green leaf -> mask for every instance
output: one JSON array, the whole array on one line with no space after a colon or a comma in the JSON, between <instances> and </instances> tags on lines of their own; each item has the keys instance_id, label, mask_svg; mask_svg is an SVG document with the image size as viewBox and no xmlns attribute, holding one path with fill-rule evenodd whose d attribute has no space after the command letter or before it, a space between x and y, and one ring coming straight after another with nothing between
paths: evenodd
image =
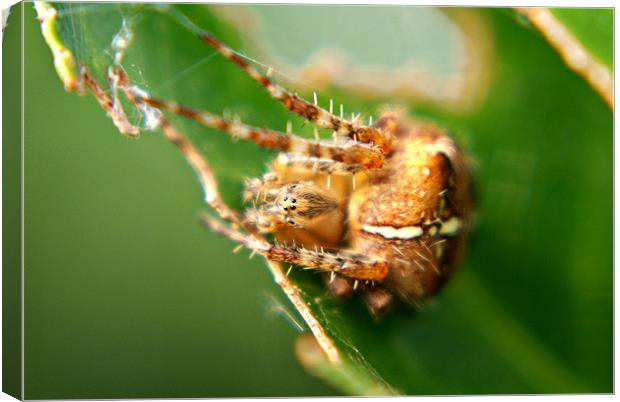
<instances>
[{"instance_id":1,"label":"green leaf","mask_svg":"<svg viewBox=\"0 0 620 402\"><path fill-rule=\"evenodd\" d=\"M481 85L478 104L456 111L435 100L383 93L374 98L358 96L343 89L325 89L318 94L322 102L331 97L352 111L376 114L384 104L406 105L412 115L429 118L450 129L470 152L477 165L478 225L464 265L442 292L422 309L399 310L376 323L357 298L344 302L332 299L314 274L295 271L291 274L320 323L334 341L343 359L342 366L332 366L320 358L313 360L302 353L301 360L311 372L343 392L354 394L442 394L612 392L612 112L587 84L571 72L544 39L516 22L511 14L495 9L476 9L473 22L484 28L490 39L488 58L473 60L486 68L482 80L488 81L488 94ZM59 9L59 27L64 44L102 80L115 55L109 45L125 20L134 36L122 62L130 77L154 96L220 113L228 108L250 124L284 130L287 118L305 136L312 132L299 118L292 118L239 70L220 57L174 19L171 10L182 13L230 45L251 56L252 45L242 42L243 30L224 21L216 6L189 5L159 6L67 3L53 5ZM261 175L273 154L246 143L232 143L225 135L177 118L173 119L209 159L217 173L225 200L239 209L242 177ZM265 20L280 27L279 36L293 31L303 16L284 18L291 6L270 6ZM366 40L375 31L343 16L338 30L352 43ZM395 25L401 34L384 43L382 53L399 54L410 40L406 24ZM392 12L377 18L373 27L389 29L403 8L391 8ZM257 262L239 262L229 269L256 270ZM313 89L298 84L293 89L311 99ZM338 13L343 9L316 7L322 14ZM217 242L215 235L204 235L207 242ZM441 51L429 43L427 52ZM447 32L455 27L437 26ZM313 38L307 34L305 47Z\"/></svg>"}]
</instances>

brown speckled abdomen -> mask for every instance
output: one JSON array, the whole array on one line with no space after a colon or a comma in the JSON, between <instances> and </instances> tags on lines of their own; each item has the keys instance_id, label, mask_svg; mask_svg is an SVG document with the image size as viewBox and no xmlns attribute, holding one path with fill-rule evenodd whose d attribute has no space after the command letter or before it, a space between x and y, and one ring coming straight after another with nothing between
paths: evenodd
<instances>
[{"instance_id":1,"label":"brown speckled abdomen","mask_svg":"<svg viewBox=\"0 0 620 402\"><path fill-rule=\"evenodd\" d=\"M471 224L472 203L470 169L462 153L443 131L431 125L400 122L397 145L389 156L385 170L371 177L367 185L353 193L349 202L349 241L352 248L365 255L387 259L389 266L388 274L382 284L408 303L414 303L437 292L445 280L452 272L460 260Z\"/></svg>"}]
</instances>

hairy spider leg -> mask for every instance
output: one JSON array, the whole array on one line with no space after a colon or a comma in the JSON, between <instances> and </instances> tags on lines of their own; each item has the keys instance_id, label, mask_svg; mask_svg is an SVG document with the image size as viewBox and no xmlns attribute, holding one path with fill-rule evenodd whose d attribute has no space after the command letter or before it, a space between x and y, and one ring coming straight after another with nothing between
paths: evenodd
<instances>
[{"instance_id":1,"label":"hairy spider leg","mask_svg":"<svg viewBox=\"0 0 620 402\"><path fill-rule=\"evenodd\" d=\"M367 168L362 165L354 163L348 163L338 162L331 159L315 157L292 153L282 153L277 156L277 161L280 165L289 167L296 166L310 169L318 173L325 173L329 174L340 173L347 173L352 174L368 170Z\"/></svg>"},{"instance_id":2,"label":"hairy spider leg","mask_svg":"<svg viewBox=\"0 0 620 402\"><path fill-rule=\"evenodd\" d=\"M313 269L324 272L333 272L357 280L375 280L380 281L386 277L388 270L388 265L386 261L344 250L338 253L322 250L311 250L298 246L272 244L265 240L256 236L244 234L225 225L211 216L203 215L202 222L210 229L225 236L255 253L262 255L267 260L286 263L301 266L305 269Z\"/></svg>"},{"instance_id":3,"label":"hairy spider leg","mask_svg":"<svg viewBox=\"0 0 620 402\"><path fill-rule=\"evenodd\" d=\"M318 101L313 104L274 83L267 75L260 72L253 66L246 61L244 57L208 32L200 28L186 16L173 10L170 15L227 59L242 69L251 78L263 86L271 97L282 103L287 109L320 127L334 131L337 136L350 138L365 142L370 142L380 147L387 153L391 148L391 138L379 129L372 126L357 124L356 120L348 121L318 106Z\"/></svg>"},{"instance_id":4,"label":"hairy spider leg","mask_svg":"<svg viewBox=\"0 0 620 402\"><path fill-rule=\"evenodd\" d=\"M349 165L360 165L356 170L380 168L385 160L383 152L378 146L352 141L341 142L309 140L295 135L288 135L278 131L255 127L236 121L222 117L206 111L201 111L169 101L149 97L128 87L127 90L131 92L133 97L155 108L164 110L192 120L204 126L222 131L233 137L251 141L262 147L302 155L308 155L316 160L321 159ZM332 164L331 170L335 171L339 168L355 170L355 167Z\"/></svg>"}]
</instances>

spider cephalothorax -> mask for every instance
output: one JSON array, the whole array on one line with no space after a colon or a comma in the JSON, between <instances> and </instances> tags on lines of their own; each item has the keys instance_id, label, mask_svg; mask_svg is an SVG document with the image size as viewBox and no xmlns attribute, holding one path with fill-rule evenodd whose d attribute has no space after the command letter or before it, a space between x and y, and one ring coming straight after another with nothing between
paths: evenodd
<instances>
[{"instance_id":1,"label":"spider cephalothorax","mask_svg":"<svg viewBox=\"0 0 620 402\"><path fill-rule=\"evenodd\" d=\"M206 200L223 220L206 217L204 222L214 230L271 261L283 262L324 272L329 289L336 297L345 297L357 290L363 293L364 300L374 314L380 314L390 307L395 297L411 305L435 293L456 267L462 255L471 224L472 203L470 168L463 153L443 130L431 124L412 120L398 112L385 112L374 124L364 125L357 119L347 120L319 107L317 102L310 103L279 86L210 34L200 31L200 37L225 57L243 69L289 110L305 118L316 126L333 131L333 140L308 139L267 129L254 127L207 112L150 97L130 82L119 66L110 70L114 82L140 110L157 110L156 116L168 139L177 145L197 171L206 193ZM158 110L175 113L229 134L281 152L273 161L267 175L247 181L243 198L251 205L242 215L225 205L219 196L215 179L206 161ZM85 71L84 82L89 85L104 107L113 113L112 104ZM270 241L264 234L272 234L276 241Z\"/></svg>"},{"instance_id":2,"label":"spider cephalothorax","mask_svg":"<svg viewBox=\"0 0 620 402\"><path fill-rule=\"evenodd\" d=\"M276 198L275 203L283 215L283 219L287 224L301 228L304 228L307 224L315 219L335 210L339 206L335 195L324 189L313 184L313 182L298 181L281 187L279 196Z\"/></svg>"}]
</instances>

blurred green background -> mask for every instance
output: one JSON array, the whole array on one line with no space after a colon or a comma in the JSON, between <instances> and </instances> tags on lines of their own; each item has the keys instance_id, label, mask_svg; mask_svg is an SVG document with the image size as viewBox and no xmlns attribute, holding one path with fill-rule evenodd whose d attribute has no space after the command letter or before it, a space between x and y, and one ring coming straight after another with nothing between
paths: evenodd
<instances>
[{"instance_id":1,"label":"blurred green background","mask_svg":"<svg viewBox=\"0 0 620 402\"><path fill-rule=\"evenodd\" d=\"M248 262L247 253L231 254L232 243L206 232L197 224L197 213L203 208L197 179L178 152L157 133L145 133L137 142L120 136L93 98L66 93L55 73L31 5L25 4L25 262L25 376L26 399L77 398L331 395L347 390L345 384L330 388L302 371L291 350L297 330L284 316L293 309L283 300L259 258ZM451 129L472 153L477 163L479 226L465 265L444 292L420 313L399 312L376 324L355 300L344 303L331 301L312 275L301 273L294 276L317 301L312 307L356 367L374 371L397 390L410 394L612 392L612 112L587 84L567 68L539 34L506 10L477 10L493 37L489 93L479 108L458 113L427 102L387 97L364 101L337 89L318 94L324 103L328 95L351 110L375 113L382 104L407 104L417 115L431 117ZM124 64L131 76L156 95L218 112L227 107L253 124L283 129L288 114L270 101L258 87L219 57L206 58L212 51L162 13L118 6L66 14L63 36L95 73L102 73L112 57L108 46L122 19L137 15L132 46ZM232 144L225 136L176 120L209 157L219 174L225 197L238 207L242 176L261 174L270 154L243 143ZM201 25L250 55L251 49L236 31L202 5L176 6ZM304 15L316 23L317 14L339 12L336 8L314 7L309 11L280 5L263 13L284 32L300 26ZM364 40L358 18L339 18L340 28L353 43ZM2 46L19 46L19 32L12 30L12 13ZM403 33L387 44L397 54L404 51L408 36ZM389 12L375 23L394 28ZM408 29L402 19L395 31ZM308 87L295 88L307 96ZM427 47L441 51L431 42Z\"/></svg>"}]
</instances>

